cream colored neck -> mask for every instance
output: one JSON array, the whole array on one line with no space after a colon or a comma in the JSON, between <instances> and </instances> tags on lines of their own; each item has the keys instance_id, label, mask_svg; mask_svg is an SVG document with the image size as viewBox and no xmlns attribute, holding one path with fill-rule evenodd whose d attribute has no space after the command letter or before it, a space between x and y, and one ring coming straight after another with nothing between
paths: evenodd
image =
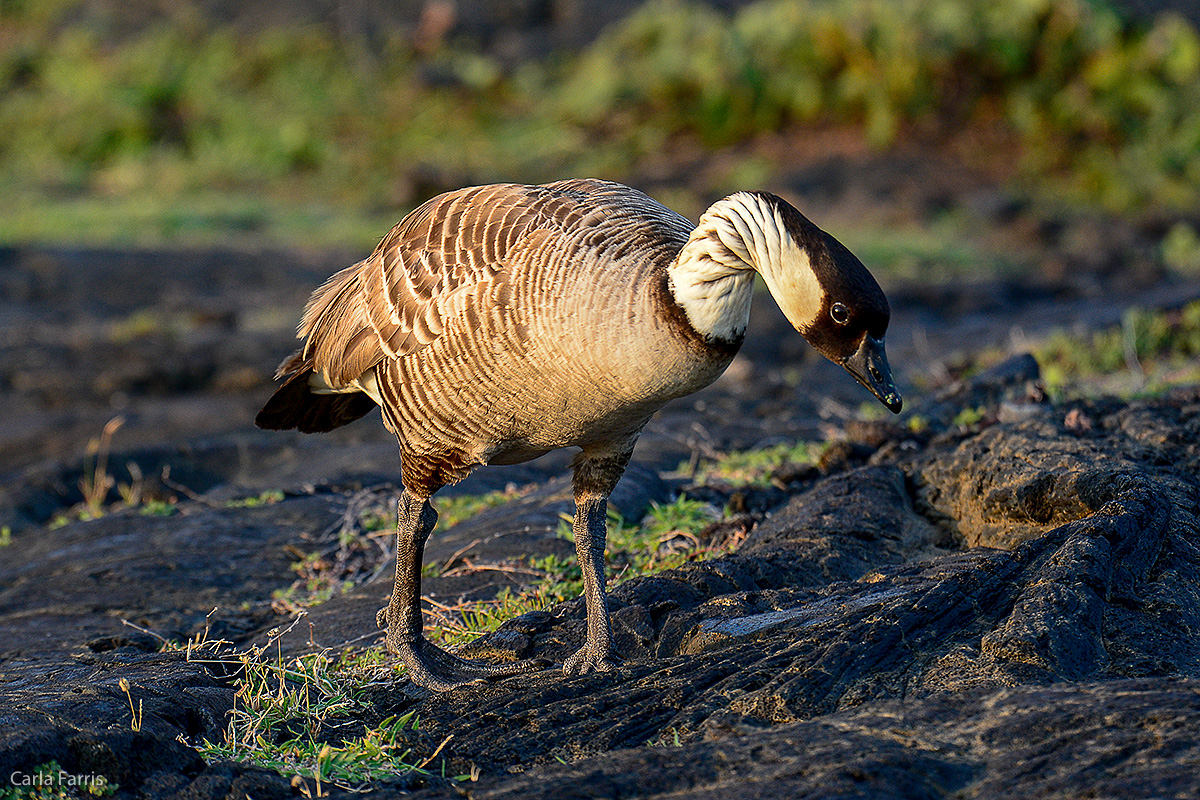
<instances>
[{"instance_id":1,"label":"cream colored neck","mask_svg":"<svg viewBox=\"0 0 1200 800\"><path fill-rule=\"evenodd\" d=\"M762 274L774 298L794 326L803 331L814 322L821 306L822 291L806 255L786 232L780 218L760 196L740 192L715 203L707 210L668 271L672 293L694 328L705 337L723 341L735 341L744 334L748 322L755 272Z\"/></svg>"}]
</instances>

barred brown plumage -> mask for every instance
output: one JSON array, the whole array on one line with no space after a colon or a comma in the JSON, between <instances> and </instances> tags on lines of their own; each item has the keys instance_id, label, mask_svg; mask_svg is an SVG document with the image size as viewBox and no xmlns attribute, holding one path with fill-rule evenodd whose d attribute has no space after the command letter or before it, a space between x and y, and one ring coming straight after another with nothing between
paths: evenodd
<instances>
[{"instance_id":1,"label":"barred brown plumage","mask_svg":"<svg viewBox=\"0 0 1200 800\"><path fill-rule=\"evenodd\" d=\"M481 465L525 461L560 447L580 447L574 466L576 548L586 582L587 642L563 667L568 674L611 668L614 662L603 584L606 503L646 422L663 403L709 385L729 364L744 338L755 272L761 274L786 316L814 347L847 370L894 412L901 406L882 347L890 311L881 289L857 258L783 200L767 193L739 192L710 206L697 226L632 188L597 180L570 180L540 186L494 185L463 189L433 198L403 219L364 261L338 272L313 293L297 332L305 344L278 369L285 381L255 419L262 428L327 431L361 417L377 404L399 442L404 496L400 505L396 580L389 607L380 613L389 648L405 661L414 682L441 690L475 679L537 669L540 663L480 664L443 652L423 639L419 603L422 548L437 518L428 497Z\"/></svg>"}]
</instances>

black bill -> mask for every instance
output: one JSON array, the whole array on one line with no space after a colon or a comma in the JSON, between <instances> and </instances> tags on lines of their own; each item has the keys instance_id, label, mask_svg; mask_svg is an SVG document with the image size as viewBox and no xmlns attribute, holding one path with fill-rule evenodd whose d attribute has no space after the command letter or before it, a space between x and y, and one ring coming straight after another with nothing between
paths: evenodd
<instances>
[{"instance_id":1,"label":"black bill","mask_svg":"<svg viewBox=\"0 0 1200 800\"><path fill-rule=\"evenodd\" d=\"M877 339L868 335L864 337L862 344L856 352L841 364L853 377L879 399L881 403L894 413L899 413L902 408L902 399L895 386L887 359L883 338Z\"/></svg>"}]
</instances>

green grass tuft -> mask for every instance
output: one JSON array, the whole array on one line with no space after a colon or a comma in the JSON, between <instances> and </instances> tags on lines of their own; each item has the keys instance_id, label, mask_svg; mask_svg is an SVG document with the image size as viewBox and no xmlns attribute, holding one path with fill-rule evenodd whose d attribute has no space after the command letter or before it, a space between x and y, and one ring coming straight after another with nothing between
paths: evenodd
<instances>
[{"instance_id":1,"label":"green grass tuft","mask_svg":"<svg viewBox=\"0 0 1200 800\"><path fill-rule=\"evenodd\" d=\"M266 490L257 495L231 500L226 503L226 507L231 508L256 508L281 502L284 498L284 492L281 490Z\"/></svg>"},{"instance_id":2,"label":"green grass tuft","mask_svg":"<svg viewBox=\"0 0 1200 800\"><path fill-rule=\"evenodd\" d=\"M413 756L410 733L419 729L414 713L390 717L370 727L358 722L368 710L360 697L366 685L390 672L381 650L344 654L336 659L322 653L286 660L265 661L260 653L241 656L243 670L230 721L220 742L203 741L197 748L207 760L228 759L262 767L315 785L308 789L320 796L324 784L355 791L366 789L373 780L406 778L424 773L426 763Z\"/></svg>"},{"instance_id":3,"label":"green grass tuft","mask_svg":"<svg viewBox=\"0 0 1200 800\"><path fill-rule=\"evenodd\" d=\"M526 495L532 487L521 489L511 489L491 492L479 495L435 496L431 501L438 514L438 525L444 529L464 521L487 509Z\"/></svg>"},{"instance_id":4,"label":"green grass tuft","mask_svg":"<svg viewBox=\"0 0 1200 800\"><path fill-rule=\"evenodd\" d=\"M722 514L709 505L682 495L670 503L654 505L639 523L633 524L611 509L608 516L607 545L607 563L610 584L677 567L687 562L722 553L728 549L729 543L712 544L701 541L698 535ZM430 639L445 646L461 645L497 628L505 621L581 596L583 588L582 575L576 559L550 555L529 557L522 566L536 577L527 589L517 590L505 587L491 600L466 602L450 607L434 607L433 612L434 624L426 631ZM557 533L562 538L573 541L572 519L564 516Z\"/></svg>"}]
</instances>

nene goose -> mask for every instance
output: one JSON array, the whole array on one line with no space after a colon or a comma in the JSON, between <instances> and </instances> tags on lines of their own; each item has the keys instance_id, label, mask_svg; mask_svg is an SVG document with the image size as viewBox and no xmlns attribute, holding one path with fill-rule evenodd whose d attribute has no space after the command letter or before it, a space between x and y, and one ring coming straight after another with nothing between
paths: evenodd
<instances>
[{"instance_id":1,"label":"nene goose","mask_svg":"<svg viewBox=\"0 0 1200 800\"><path fill-rule=\"evenodd\" d=\"M616 661L605 597L604 566L607 498L622 475L641 430L661 405L712 383L731 362L744 337L757 272L790 322L816 350L844 368L894 413L902 407L883 349L890 308L878 284L855 256L777 196L743 191L714 203L696 226L637 190L598 180L568 180L542 186L494 185L462 189L433 198L403 219L365 260L334 275L308 300L298 332L304 346L282 363L276 376L287 378L255 419L261 428L330 431L380 406L385 426L399 439L403 493L399 503L396 576L389 604L378 616L389 649L406 664L413 682L441 691L481 678L533 671L547 662L480 663L449 654L422 637L420 588L423 547L438 517L429 500L440 487L463 479L476 465L521 463L563 446L581 448L573 463L574 535L585 586L586 642L563 666L567 675L610 669Z\"/></svg>"}]
</instances>

